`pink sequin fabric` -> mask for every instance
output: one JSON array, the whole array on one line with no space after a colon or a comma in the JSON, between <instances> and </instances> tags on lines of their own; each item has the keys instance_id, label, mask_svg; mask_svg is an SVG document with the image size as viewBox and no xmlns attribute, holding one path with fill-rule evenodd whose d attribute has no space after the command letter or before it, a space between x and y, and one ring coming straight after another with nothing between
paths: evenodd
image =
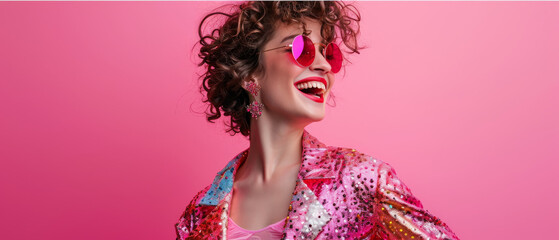
<instances>
[{"instance_id":1,"label":"pink sequin fabric","mask_svg":"<svg viewBox=\"0 0 559 240\"><path fill-rule=\"evenodd\" d=\"M302 140L302 163L287 218L283 227L282 239L431 239L459 239L449 227L439 219L425 210L419 200L414 197L408 187L398 179L394 170L390 165L353 149L327 146L305 131ZM230 161L225 168L217 174L212 184L197 194L189 204L176 225L177 239L226 239L233 182L236 170L247 154L248 148Z\"/></svg>"}]
</instances>

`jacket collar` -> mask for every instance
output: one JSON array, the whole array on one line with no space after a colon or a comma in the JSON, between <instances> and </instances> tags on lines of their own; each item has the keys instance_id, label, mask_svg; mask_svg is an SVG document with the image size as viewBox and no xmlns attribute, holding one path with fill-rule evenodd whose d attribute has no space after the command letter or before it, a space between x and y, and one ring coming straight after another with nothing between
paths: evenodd
<instances>
[{"instance_id":1,"label":"jacket collar","mask_svg":"<svg viewBox=\"0 0 559 240\"><path fill-rule=\"evenodd\" d=\"M330 220L330 215L318 200L322 182L332 180L337 174L338 167L333 159L329 154L328 147L305 130L302 139L302 161L298 176L297 182L291 203L290 210L284 231L285 234L288 239L294 239L296 235L312 239L321 231L323 226ZM205 217L201 222L198 228L204 226L213 229L199 229L198 232L211 232L214 237L219 236L225 239L226 228L229 214L229 207L231 199L234 177L239 166L245 160L248 153L248 148L230 161L223 170L217 173L210 188L205 194L198 204L201 207L208 207L215 206L212 212ZM293 211L294 208L300 211Z\"/></svg>"}]
</instances>

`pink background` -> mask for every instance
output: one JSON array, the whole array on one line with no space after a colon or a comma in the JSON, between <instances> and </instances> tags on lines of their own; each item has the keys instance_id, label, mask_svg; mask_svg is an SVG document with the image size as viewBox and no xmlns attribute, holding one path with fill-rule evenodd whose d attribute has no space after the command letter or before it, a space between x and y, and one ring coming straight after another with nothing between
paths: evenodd
<instances>
[{"instance_id":1,"label":"pink background","mask_svg":"<svg viewBox=\"0 0 559 240\"><path fill-rule=\"evenodd\" d=\"M209 183L226 162L249 145L244 138L225 135L223 125L205 123L198 91L196 57L191 51L196 39L196 28L203 14L224 3L176 2L0 2L0 9L0 137L0 239L174 239L173 225L195 193ZM363 17L361 42L368 46L360 55L351 56L351 63L339 77L334 88L337 106L329 109L326 120L307 127L309 131L327 144L352 147L390 163L428 210L444 220L462 239L540 239L554 236L559 210L557 206L559 141L559 2L358 2Z\"/></svg>"}]
</instances>

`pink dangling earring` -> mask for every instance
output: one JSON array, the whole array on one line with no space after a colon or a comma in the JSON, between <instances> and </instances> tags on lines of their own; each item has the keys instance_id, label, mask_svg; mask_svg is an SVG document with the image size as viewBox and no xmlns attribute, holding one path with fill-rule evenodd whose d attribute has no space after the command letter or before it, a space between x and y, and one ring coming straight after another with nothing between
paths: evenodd
<instances>
[{"instance_id":1,"label":"pink dangling earring","mask_svg":"<svg viewBox=\"0 0 559 240\"><path fill-rule=\"evenodd\" d=\"M255 100L248 105L246 106L247 110L247 112L250 112L253 118L257 119L258 117L262 115L263 104L257 101L256 100L256 96L257 97L259 93L261 88L256 82L252 81L244 81L244 89L245 89L252 95Z\"/></svg>"}]
</instances>

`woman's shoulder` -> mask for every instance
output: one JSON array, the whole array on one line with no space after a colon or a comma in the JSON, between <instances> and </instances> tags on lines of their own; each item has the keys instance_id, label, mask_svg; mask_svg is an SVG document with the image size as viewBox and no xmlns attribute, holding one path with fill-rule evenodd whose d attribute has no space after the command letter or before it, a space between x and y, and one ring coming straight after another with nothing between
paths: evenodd
<instances>
[{"instance_id":1,"label":"woman's shoulder","mask_svg":"<svg viewBox=\"0 0 559 240\"><path fill-rule=\"evenodd\" d=\"M199 205L201 201L203 198L211 188L212 185L210 184L208 184L196 193L193 197L188 205L190 206L194 206Z\"/></svg>"},{"instance_id":2,"label":"woman's shoulder","mask_svg":"<svg viewBox=\"0 0 559 240\"><path fill-rule=\"evenodd\" d=\"M361 152L354 148L329 146L328 149L329 154L328 154L330 158L337 162L337 165L341 165L340 170L347 171L377 172L380 168L385 170L392 167L389 164L372 155L365 153Z\"/></svg>"},{"instance_id":3,"label":"woman's shoulder","mask_svg":"<svg viewBox=\"0 0 559 240\"><path fill-rule=\"evenodd\" d=\"M390 164L376 157L376 156L361 152L354 148L328 146L328 156L333 161L332 165L336 166L335 171L338 171L338 177L342 180L346 180L350 179L352 181L357 180L366 181L370 183L374 183L371 187L375 188L387 176L396 176L396 171ZM343 177L345 176L349 176L349 178Z\"/></svg>"},{"instance_id":4,"label":"woman's shoulder","mask_svg":"<svg viewBox=\"0 0 559 240\"><path fill-rule=\"evenodd\" d=\"M417 238L421 236L432 239L459 239L444 222L424 209L421 201L414 196L409 188L400 179L391 165L372 156L360 152L353 148L329 147L329 154L339 167L337 179L333 182L343 184L345 194L349 194L348 198L356 199L356 203L371 207L369 211L377 214L373 219L377 221L378 231L384 239L409 238L409 236Z\"/></svg>"}]
</instances>

